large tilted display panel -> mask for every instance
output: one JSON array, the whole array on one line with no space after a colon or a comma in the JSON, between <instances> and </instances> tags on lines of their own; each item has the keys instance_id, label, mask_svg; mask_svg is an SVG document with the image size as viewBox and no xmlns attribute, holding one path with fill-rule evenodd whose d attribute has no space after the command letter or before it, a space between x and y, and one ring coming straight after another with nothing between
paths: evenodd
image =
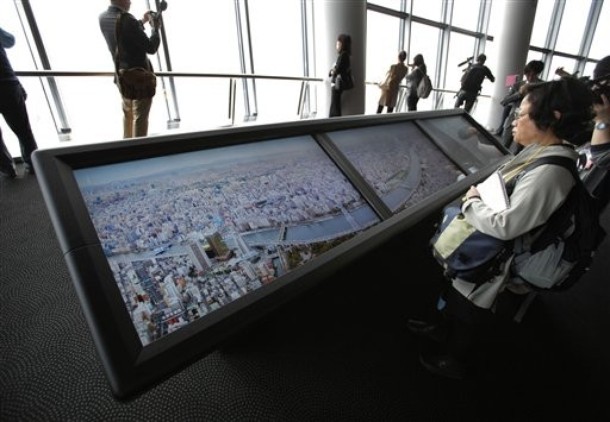
<instances>
[{"instance_id":1,"label":"large tilted display panel","mask_svg":"<svg viewBox=\"0 0 610 422\"><path fill-rule=\"evenodd\" d=\"M454 197L485 171L485 157L492 163L506 154L478 125L460 113L419 113L385 117L373 116L323 120L203 132L37 151L34 161L43 194L96 345L114 393L124 399L164 378L314 285L330 280L329 275L419 222L429 209ZM462 142L442 121L448 120L474 131L484 145L483 154Z\"/></svg>"}]
</instances>

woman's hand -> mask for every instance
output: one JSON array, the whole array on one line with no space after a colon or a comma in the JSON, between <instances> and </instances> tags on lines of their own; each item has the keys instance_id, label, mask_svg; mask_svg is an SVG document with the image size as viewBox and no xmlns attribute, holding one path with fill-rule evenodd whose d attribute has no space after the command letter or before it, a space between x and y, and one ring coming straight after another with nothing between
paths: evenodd
<instances>
[{"instance_id":1,"label":"woman's hand","mask_svg":"<svg viewBox=\"0 0 610 422\"><path fill-rule=\"evenodd\" d=\"M468 200L476 198L480 199L480 194L479 192L473 184L466 193L465 198L465 200Z\"/></svg>"},{"instance_id":2,"label":"woman's hand","mask_svg":"<svg viewBox=\"0 0 610 422\"><path fill-rule=\"evenodd\" d=\"M605 94L601 94L602 103L595 103L593 107L595 114L595 120L598 122L603 122L610 123L610 101Z\"/></svg>"}]
</instances>

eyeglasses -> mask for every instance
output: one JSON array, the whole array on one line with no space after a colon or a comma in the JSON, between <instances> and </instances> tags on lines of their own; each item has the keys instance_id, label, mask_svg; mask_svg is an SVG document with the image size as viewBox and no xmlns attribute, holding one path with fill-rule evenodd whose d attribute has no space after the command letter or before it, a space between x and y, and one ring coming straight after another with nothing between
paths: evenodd
<instances>
[{"instance_id":1,"label":"eyeglasses","mask_svg":"<svg viewBox=\"0 0 610 422\"><path fill-rule=\"evenodd\" d=\"M523 113L521 108L519 107L517 107L513 112L513 120L517 120L528 115L528 113Z\"/></svg>"}]
</instances>

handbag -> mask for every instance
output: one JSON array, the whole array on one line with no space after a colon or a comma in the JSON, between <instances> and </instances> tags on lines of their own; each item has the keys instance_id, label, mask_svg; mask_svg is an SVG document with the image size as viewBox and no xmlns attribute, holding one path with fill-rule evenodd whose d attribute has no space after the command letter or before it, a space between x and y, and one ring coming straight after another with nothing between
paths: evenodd
<instances>
[{"instance_id":1,"label":"handbag","mask_svg":"<svg viewBox=\"0 0 610 422\"><path fill-rule=\"evenodd\" d=\"M345 79L340 75L342 74L338 74L335 80L335 89L340 91L349 90L353 88L354 86L354 79L351 72L351 69L346 72L347 76Z\"/></svg>"},{"instance_id":2,"label":"handbag","mask_svg":"<svg viewBox=\"0 0 610 422\"><path fill-rule=\"evenodd\" d=\"M119 89L123 97L135 100L150 98L154 96L156 92L156 75L151 71L141 67L133 67L135 68L123 69L119 69L117 77Z\"/></svg>"},{"instance_id":3,"label":"handbag","mask_svg":"<svg viewBox=\"0 0 610 422\"><path fill-rule=\"evenodd\" d=\"M122 96L127 99L136 100L151 98L155 95L157 81L155 73L150 68L150 63L148 63L149 69L141 67L135 67L127 69L119 69L120 45L120 25L124 14L122 11L117 19L115 28L116 34L117 45L114 58L116 79L119 90Z\"/></svg>"}]
</instances>

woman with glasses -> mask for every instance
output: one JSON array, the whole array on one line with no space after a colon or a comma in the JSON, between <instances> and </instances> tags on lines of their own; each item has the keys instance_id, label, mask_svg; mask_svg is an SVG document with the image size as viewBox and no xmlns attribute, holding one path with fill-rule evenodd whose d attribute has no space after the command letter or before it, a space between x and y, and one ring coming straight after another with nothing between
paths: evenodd
<instances>
[{"instance_id":1,"label":"woman with glasses","mask_svg":"<svg viewBox=\"0 0 610 422\"><path fill-rule=\"evenodd\" d=\"M524 148L519 153L498 169L505 180L512 180L509 196L510 206L497 212L483 201L476 187L472 186L466 193L461 208L463 214L469 223L482 233L506 240L514 240L514 250L528 250L539 232L535 229L543 225L566 199L575 182L571 172L566 167L550 164L542 164L524 172L525 167L539 158L551 156L566 157L573 160L575 167L579 154L574 148L587 141L583 134L590 130L590 123L593 117L593 95L585 83L573 77L560 80L526 85L523 89L525 94L512 125L514 140ZM530 290L527 285L511 272L515 251L513 255L501 263L501 272L483 284L475 284L456 278L450 280L437 305L436 319L432 321L408 320L409 331L429 340L426 344L435 346L421 349L420 360L424 367L435 374L458 379L463 378L471 366L485 349L479 343L486 331L491 328L494 316L492 310L500 293L506 290L518 294L527 294Z\"/></svg>"}]
</instances>

